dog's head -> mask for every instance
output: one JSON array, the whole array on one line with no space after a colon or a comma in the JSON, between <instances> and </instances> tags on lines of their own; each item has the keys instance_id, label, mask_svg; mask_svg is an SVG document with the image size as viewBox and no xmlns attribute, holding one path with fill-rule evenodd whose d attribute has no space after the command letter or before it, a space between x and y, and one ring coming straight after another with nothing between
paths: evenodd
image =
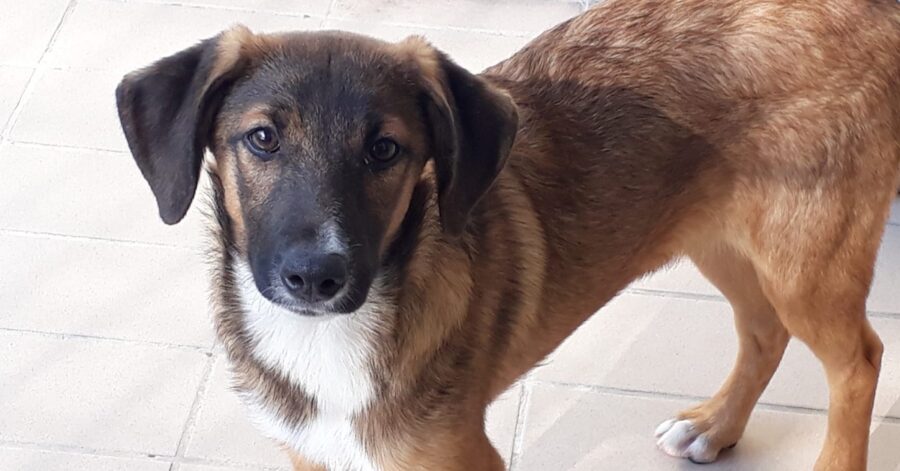
<instances>
[{"instance_id":1,"label":"dog's head","mask_svg":"<svg viewBox=\"0 0 900 471\"><path fill-rule=\"evenodd\" d=\"M120 119L134 159L154 193L162 220L172 225L183 218L193 199L206 148L211 148L232 233L262 295L301 314L351 313L361 306L409 207L411 195L429 161L434 163L441 226L446 233L456 236L464 230L471 209L492 184L505 161L517 130L516 107L507 95L460 67L417 37L394 44L345 33L328 32L255 35L244 27L237 27L125 77L116 91Z\"/></svg>"}]
</instances>

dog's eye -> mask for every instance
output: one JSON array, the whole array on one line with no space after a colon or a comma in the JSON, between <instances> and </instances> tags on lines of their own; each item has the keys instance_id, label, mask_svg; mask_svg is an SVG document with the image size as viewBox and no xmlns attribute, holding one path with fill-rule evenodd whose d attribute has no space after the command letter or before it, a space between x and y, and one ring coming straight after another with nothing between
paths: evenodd
<instances>
[{"instance_id":1,"label":"dog's eye","mask_svg":"<svg viewBox=\"0 0 900 471\"><path fill-rule=\"evenodd\" d=\"M394 159L399 153L400 148L398 144L392 140L387 138L380 138L370 147L369 154L372 160L379 163L386 163Z\"/></svg>"},{"instance_id":2,"label":"dog's eye","mask_svg":"<svg viewBox=\"0 0 900 471\"><path fill-rule=\"evenodd\" d=\"M246 141L251 151L259 157L266 158L279 150L279 142L278 137L273 129L266 127L261 127L253 130L246 135Z\"/></svg>"}]
</instances>

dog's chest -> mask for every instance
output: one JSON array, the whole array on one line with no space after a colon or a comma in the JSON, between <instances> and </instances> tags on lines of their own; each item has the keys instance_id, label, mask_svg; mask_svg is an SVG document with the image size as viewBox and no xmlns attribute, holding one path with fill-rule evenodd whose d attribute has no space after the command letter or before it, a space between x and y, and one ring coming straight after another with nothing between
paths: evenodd
<instances>
[{"instance_id":1,"label":"dog's chest","mask_svg":"<svg viewBox=\"0 0 900 471\"><path fill-rule=\"evenodd\" d=\"M245 328L250 336L251 350L255 358L270 370L283 376L315 400L317 408L313 419L299 424L289 424L272 406L273 401L261 391L244 391L241 395L255 424L268 436L285 444L310 461L326 465L329 469L366 471L375 469L362 444L351 419L369 405L375 395L371 369L373 350L373 333L364 320L368 317L365 312L324 320L304 317L274 305L260 295L251 281L249 286L241 285L240 294L245 316Z\"/></svg>"}]
</instances>

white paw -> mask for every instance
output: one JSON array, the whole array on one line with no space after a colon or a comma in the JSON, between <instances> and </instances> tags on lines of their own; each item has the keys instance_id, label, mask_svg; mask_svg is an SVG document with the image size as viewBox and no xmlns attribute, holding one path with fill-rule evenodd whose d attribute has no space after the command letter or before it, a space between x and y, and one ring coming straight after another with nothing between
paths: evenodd
<instances>
[{"instance_id":1,"label":"white paw","mask_svg":"<svg viewBox=\"0 0 900 471\"><path fill-rule=\"evenodd\" d=\"M718 456L720 449L711 447L708 437L704 434L697 431L691 421L670 419L659 425L655 431L655 436L657 440L657 447L670 456L687 459L696 463L709 463L714 461Z\"/></svg>"}]
</instances>

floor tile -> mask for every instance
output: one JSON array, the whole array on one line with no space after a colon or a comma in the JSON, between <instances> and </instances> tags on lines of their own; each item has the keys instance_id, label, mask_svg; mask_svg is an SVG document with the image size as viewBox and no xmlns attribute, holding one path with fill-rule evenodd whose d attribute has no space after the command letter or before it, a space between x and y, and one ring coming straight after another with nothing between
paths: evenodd
<instances>
[{"instance_id":1,"label":"floor tile","mask_svg":"<svg viewBox=\"0 0 900 471\"><path fill-rule=\"evenodd\" d=\"M534 378L556 382L585 384L629 390L664 392L689 396L708 397L716 391L729 372L735 359L737 342L734 332L730 307L724 302L690 300L637 295L622 295L590 319L551 356L544 366L535 371ZM762 401L770 403L813 408L825 408L827 404L827 388L821 366L804 345L793 340ZM887 344L882 371L882 379L876 402L876 414L900 417L900 320L873 319L873 323Z\"/></svg>"},{"instance_id":2,"label":"floor tile","mask_svg":"<svg viewBox=\"0 0 900 471\"><path fill-rule=\"evenodd\" d=\"M158 460L112 457L65 452L0 447L0 471L124 471L169 471L170 463Z\"/></svg>"},{"instance_id":3,"label":"floor tile","mask_svg":"<svg viewBox=\"0 0 900 471\"><path fill-rule=\"evenodd\" d=\"M344 30L375 37L385 40L395 42L412 35L418 35L423 36L437 48L445 52L455 61L473 72L477 72L505 59L525 45L528 41L528 37L513 37L482 33L400 26L388 26L371 22L351 20L327 20L322 28Z\"/></svg>"},{"instance_id":4,"label":"floor tile","mask_svg":"<svg viewBox=\"0 0 900 471\"><path fill-rule=\"evenodd\" d=\"M676 262L669 266L665 267L645 278L636 281L630 286L633 288L704 295L722 297L721 293L709 282L689 260L683 259Z\"/></svg>"},{"instance_id":5,"label":"floor tile","mask_svg":"<svg viewBox=\"0 0 900 471\"><path fill-rule=\"evenodd\" d=\"M876 262L876 271L867 305L868 311L900 313L900 297L896 296L897 288L900 284L900 226L890 224L886 228L878 258ZM717 296L721 296L717 289L708 282L690 262L685 260L659 272L645 279L635 282L632 286L634 288Z\"/></svg>"},{"instance_id":6,"label":"floor tile","mask_svg":"<svg viewBox=\"0 0 900 471\"><path fill-rule=\"evenodd\" d=\"M121 74L107 71L57 70L45 70L37 72L34 88L24 102L20 113L10 134L12 140L58 145L129 151L119 123L115 100L115 89L121 78Z\"/></svg>"},{"instance_id":7,"label":"floor tile","mask_svg":"<svg viewBox=\"0 0 900 471\"><path fill-rule=\"evenodd\" d=\"M518 415L521 392L521 385L516 385L506 391L489 406L486 419L486 433L506 463L510 463Z\"/></svg>"},{"instance_id":8,"label":"floor tile","mask_svg":"<svg viewBox=\"0 0 900 471\"><path fill-rule=\"evenodd\" d=\"M310 0L296 1L274 0L177 0L179 4L198 7L215 8L230 8L249 11L288 14L297 16L310 15L322 17L326 15L332 0ZM153 3L174 3L170 0L144 0Z\"/></svg>"},{"instance_id":9,"label":"floor tile","mask_svg":"<svg viewBox=\"0 0 900 471\"><path fill-rule=\"evenodd\" d=\"M614 395L586 390L537 385L532 393L525 425L524 442L516 469L521 471L557 469L562 470L611 470L634 469L645 471L679 469L716 470L772 470L811 469L825 433L825 416L759 410L752 418L743 438L735 449L725 452L715 464L696 465L669 457L656 450L653 429L674 411L689 404L682 401ZM893 470L900 464L900 451L892 441L900 437L900 427L896 424L880 423L874 425L871 437L872 469Z\"/></svg>"},{"instance_id":10,"label":"floor tile","mask_svg":"<svg viewBox=\"0 0 900 471\"><path fill-rule=\"evenodd\" d=\"M172 471L261 471L261 468L257 467L232 467L230 466L226 467L214 465L198 464L181 464ZM290 467L284 467L274 468L266 467L265 470L268 471L274 469L284 470L287 471Z\"/></svg>"},{"instance_id":11,"label":"floor tile","mask_svg":"<svg viewBox=\"0 0 900 471\"><path fill-rule=\"evenodd\" d=\"M888 225L885 231L876 264L875 276L867 304L867 309L871 311L896 313L900 315L900 299L897 295L900 284L900 225Z\"/></svg>"},{"instance_id":12,"label":"floor tile","mask_svg":"<svg viewBox=\"0 0 900 471\"><path fill-rule=\"evenodd\" d=\"M4 300L0 313L0 328L19 329L207 347L212 345L212 324L208 311L208 284L202 255L186 250L118 244L75 239L53 238L7 233L0 235L0 264L3 280L0 284L0 299Z\"/></svg>"},{"instance_id":13,"label":"floor tile","mask_svg":"<svg viewBox=\"0 0 900 471\"><path fill-rule=\"evenodd\" d=\"M395 0L388 2L377 2L354 0L337 0L332 9L331 16L335 18L439 26L519 32L540 32L579 13L580 9L577 3L572 2L537 0L497 0L488 5L478 0Z\"/></svg>"},{"instance_id":14,"label":"floor tile","mask_svg":"<svg viewBox=\"0 0 900 471\"><path fill-rule=\"evenodd\" d=\"M246 411L234 392L229 389L230 379L227 363L224 357L219 356L214 365L211 379L200 404L200 408L185 453L187 458L211 459L221 462L243 465L288 466L289 462L285 453L281 451L273 441L263 436L251 423L247 417Z\"/></svg>"},{"instance_id":15,"label":"floor tile","mask_svg":"<svg viewBox=\"0 0 900 471\"><path fill-rule=\"evenodd\" d=\"M153 195L129 153L115 153L25 145L7 144L0 147L0 225L0 229L50 233L118 240L125 240L172 245L198 250L207 248L206 219L202 214L206 209L206 178L190 211L182 222L174 226L168 226L161 221Z\"/></svg>"},{"instance_id":16,"label":"floor tile","mask_svg":"<svg viewBox=\"0 0 900 471\"><path fill-rule=\"evenodd\" d=\"M243 11L200 8L186 6L150 4L132 2L122 3L97 0L83 0L78 2L59 34L58 39L45 59L48 64L59 67L106 69L123 74L191 46L203 39L213 36L235 24L243 23L255 31L278 31L316 28L321 23L319 19L280 15L269 13L251 13Z\"/></svg>"},{"instance_id":17,"label":"floor tile","mask_svg":"<svg viewBox=\"0 0 900 471\"><path fill-rule=\"evenodd\" d=\"M24 67L0 66L0 132L4 129L23 93L28 80L32 73L32 69Z\"/></svg>"},{"instance_id":18,"label":"floor tile","mask_svg":"<svg viewBox=\"0 0 900 471\"><path fill-rule=\"evenodd\" d=\"M893 203L891 213L889 219L892 224L900 225L900 197Z\"/></svg>"},{"instance_id":19,"label":"floor tile","mask_svg":"<svg viewBox=\"0 0 900 471\"><path fill-rule=\"evenodd\" d=\"M202 372L208 360L204 353L183 349L168 349L117 342L55 337L0 331L0 394L0 439L33 443L47 443L96 449L173 455L194 398Z\"/></svg>"},{"instance_id":20,"label":"floor tile","mask_svg":"<svg viewBox=\"0 0 900 471\"><path fill-rule=\"evenodd\" d=\"M0 24L0 63L20 65L32 65L36 64L47 47L67 7L69 0L30 0L26 3L16 0L0 0L0 10L3 14Z\"/></svg>"},{"instance_id":21,"label":"floor tile","mask_svg":"<svg viewBox=\"0 0 900 471\"><path fill-rule=\"evenodd\" d=\"M28 449L8 448L0 446L0 471L124 471L168 471L170 464L166 462L147 459L141 459L110 457L62 452Z\"/></svg>"}]
</instances>

